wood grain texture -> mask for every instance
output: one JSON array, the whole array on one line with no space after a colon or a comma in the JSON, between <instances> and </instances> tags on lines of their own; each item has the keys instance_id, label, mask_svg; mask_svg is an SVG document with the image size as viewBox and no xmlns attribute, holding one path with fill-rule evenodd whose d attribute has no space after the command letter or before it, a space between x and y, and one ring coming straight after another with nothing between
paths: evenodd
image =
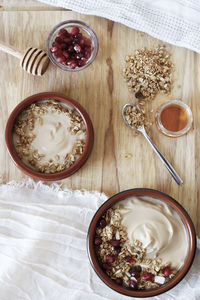
<instances>
[{"instance_id":1,"label":"wood grain texture","mask_svg":"<svg viewBox=\"0 0 200 300\"><path fill-rule=\"evenodd\" d=\"M51 6L41 2L34 0L0 0L0 11L52 11L65 10L64 8L54 7L56 6Z\"/></svg>"},{"instance_id":2,"label":"wood grain texture","mask_svg":"<svg viewBox=\"0 0 200 300\"><path fill-rule=\"evenodd\" d=\"M69 19L79 19L91 25L99 36L100 48L99 53L94 63L86 70L72 74L58 70L52 64L42 78L37 78L25 73L19 66L18 60L4 53L0 53L0 116L0 132L2 144L0 151L0 159L1 171L4 181L19 180L26 177L15 167L6 150L4 139L4 131L7 119L10 113L17 104L26 97L35 93L47 91L61 92L73 98L82 104L89 114L93 123L95 135L95 141L92 153L88 161L76 174L62 181L63 186L74 189L100 190L110 196L120 191L131 188L140 187L153 188L169 194L182 204L191 217L200 236L200 208L199 204L200 190L200 90L199 86L200 78L200 56L190 50L167 45L167 49L172 53L172 58L175 65L174 80L174 87L170 96L159 95L148 106L149 111L153 110L149 117L154 121L155 112L157 107L167 100L172 99L181 99L192 108L194 119L194 125L191 131L185 136L172 139L161 134L154 123L151 130L152 139L166 156L183 179L184 185L178 186L142 136L133 137L131 130L123 123L121 116L121 108L126 103L135 102L134 96L128 90L122 76L125 55L133 53L134 49L145 46L152 47L162 42L149 36L119 24L97 17L81 15L69 11L5 12L1 11L0 16L0 39L22 50L29 46L44 48L49 31L59 22Z\"/></svg>"}]
</instances>

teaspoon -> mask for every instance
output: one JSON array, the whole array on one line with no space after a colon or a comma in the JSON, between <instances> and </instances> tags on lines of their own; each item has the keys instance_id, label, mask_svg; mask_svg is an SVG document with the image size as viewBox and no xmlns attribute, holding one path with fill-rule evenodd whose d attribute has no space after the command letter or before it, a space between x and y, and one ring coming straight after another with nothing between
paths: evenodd
<instances>
[{"instance_id":1,"label":"teaspoon","mask_svg":"<svg viewBox=\"0 0 200 300\"><path fill-rule=\"evenodd\" d=\"M141 127L136 127L129 124L125 116L125 112L127 107L129 106L134 107L134 105L132 104L125 104L122 109L122 116L124 121L126 125L133 129L133 128L135 129L143 135L149 143L153 149L159 157L176 182L180 185L183 184L183 181L172 166L169 162L164 156L158 149L156 145L154 144L149 136L146 131L144 125L140 126ZM141 111L139 107L140 106L136 106L138 112L142 112Z\"/></svg>"}]
</instances>

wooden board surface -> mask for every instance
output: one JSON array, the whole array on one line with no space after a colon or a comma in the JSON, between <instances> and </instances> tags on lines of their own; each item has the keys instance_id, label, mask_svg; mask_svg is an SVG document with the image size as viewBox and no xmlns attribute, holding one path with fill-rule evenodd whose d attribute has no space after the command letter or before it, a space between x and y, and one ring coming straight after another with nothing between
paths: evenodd
<instances>
[{"instance_id":1,"label":"wooden board surface","mask_svg":"<svg viewBox=\"0 0 200 300\"><path fill-rule=\"evenodd\" d=\"M167 49L172 53L172 58L175 65L174 86L172 93L168 96L158 95L154 101L149 104L149 111L153 109L152 117L153 119L157 107L168 99L181 99L192 108L194 119L194 125L191 131L185 136L174 139L163 136L153 123L151 131L153 140L180 174L184 181L183 187L177 185L142 136L133 137L131 130L123 123L121 116L121 108L126 103L135 102L134 96L128 90L122 76L125 55L133 53L134 49L145 46L152 47L161 43L147 35L113 22L97 17L80 15L72 12L64 11L1 11L0 13L0 40L14 45L20 49L32 46L45 48L45 43L49 32L57 23L69 19L79 19L86 22L92 26L98 35L100 44L99 54L92 66L81 72L71 74L60 70L51 65L45 75L39 78L26 74L19 66L17 59L0 52L0 132L2 144L0 150L0 157L1 173L5 182L12 180L19 180L26 177L15 167L6 150L4 139L4 131L7 119L10 113L17 104L26 97L39 92L50 91L61 92L73 98L82 104L89 114L93 123L95 135L94 148L88 161L76 174L62 181L63 186L73 189L84 189L101 191L110 196L120 191L131 188L140 187L153 188L169 194L177 200L186 208L192 219L200 236L200 210L199 199L200 185L200 91L199 87L200 77L200 56L190 50L167 45Z\"/></svg>"}]
</instances>

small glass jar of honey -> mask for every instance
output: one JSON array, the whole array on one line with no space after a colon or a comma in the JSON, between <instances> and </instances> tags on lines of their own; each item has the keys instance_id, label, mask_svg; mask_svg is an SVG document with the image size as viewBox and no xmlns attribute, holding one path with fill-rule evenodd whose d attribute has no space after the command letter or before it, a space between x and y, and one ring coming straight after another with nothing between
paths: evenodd
<instances>
[{"instance_id":1,"label":"small glass jar of honey","mask_svg":"<svg viewBox=\"0 0 200 300\"><path fill-rule=\"evenodd\" d=\"M183 135L187 133L190 129L192 125L193 120L192 113L190 107L181 101L179 100L172 100L167 102L160 106L156 113L156 123L158 127L159 130L164 134L170 137L178 137Z\"/></svg>"}]
</instances>

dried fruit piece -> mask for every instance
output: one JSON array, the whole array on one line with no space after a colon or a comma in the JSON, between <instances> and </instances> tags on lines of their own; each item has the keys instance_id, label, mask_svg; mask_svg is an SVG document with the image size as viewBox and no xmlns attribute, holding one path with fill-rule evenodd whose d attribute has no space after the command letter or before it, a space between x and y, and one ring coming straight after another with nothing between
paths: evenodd
<instances>
[{"instance_id":1,"label":"dried fruit piece","mask_svg":"<svg viewBox=\"0 0 200 300\"><path fill-rule=\"evenodd\" d=\"M134 262L134 258L131 256L127 256L123 259L127 262L130 263Z\"/></svg>"},{"instance_id":2,"label":"dried fruit piece","mask_svg":"<svg viewBox=\"0 0 200 300\"><path fill-rule=\"evenodd\" d=\"M107 255L106 258L106 262L109 262L107 263L112 264L115 260L115 256L113 255Z\"/></svg>"},{"instance_id":3,"label":"dried fruit piece","mask_svg":"<svg viewBox=\"0 0 200 300\"><path fill-rule=\"evenodd\" d=\"M123 281L121 278L118 278L117 277L116 282L118 285L122 285Z\"/></svg>"},{"instance_id":4,"label":"dried fruit piece","mask_svg":"<svg viewBox=\"0 0 200 300\"><path fill-rule=\"evenodd\" d=\"M102 228L104 228L107 224L105 220L106 219L101 219L99 223L99 226Z\"/></svg>"},{"instance_id":5,"label":"dried fruit piece","mask_svg":"<svg viewBox=\"0 0 200 300\"><path fill-rule=\"evenodd\" d=\"M166 267L162 270L162 274L163 273L165 277L169 277L171 273L171 271L170 267Z\"/></svg>"},{"instance_id":6,"label":"dried fruit piece","mask_svg":"<svg viewBox=\"0 0 200 300\"><path fill-rule=\"evenodd\" d=\"M154 275L152 273L146 272L143 274L144 279L147 281L151 281L151 283L154 279Z\"/></svg>"},{"instance_id":7,"label":"dried fruit piece","mask_svg":"<svg viewBox=\"0 0 200 300\"><path fill-rule=\"evenodd\" d=\"M109 242L112 246L116 247L120 246L120 240L110 240Z\"/></svg>"},{"instance_id":8,"label":"dried fruit piece","mask_svg":"<svg viewBox=\"0 0 200 300\"><path fill-rule=\"evenodd\" d=\"M131 275L131 277L133 277L137 279L141 278L140 277L140 272L132 272Z\"/></svg>"},{"instance_id":9,"label":"dried fruit piece","mask_svg":"<svg viewBox=\"0 0 200 300\"><path fill-rule=\"evenodd\" d=\"M96 237L94 241L94 244L98 246L102 243L102 241L100 237Z\"/></svg>"},{"instance_id":10,"label":"dried fruit piece","mask_svg":"<svg viewBox=\"0 0 200 300\"><path fill-rule=\"evenodd\" d=\"M72 32L71 30L72 35L78 35L79 31L79 28L75 26L75 27L72 28Z\"/></svg>"},{"instance_id":11,"label":"dried fruit piece","mask_svg":"<svg viewBox=\"0 0 200 300\"><path fill-rule=\"evenodd\" d=\"M112 266L106 263L104 263L103 266L104 269L107 270L111 270L112 268Z\"/></svg>"},{"instance_id":12,"label":"dried fruit piece","mask_svg":"<svg viewBox=\"0 0 200 300\"><path fill-rule=\"evenodd\" d=\"M130 280L129 288L130 287L132 289L137 290L138 286L137 287L137 282L133 280Z\"/></svg>"}]
</instances>

